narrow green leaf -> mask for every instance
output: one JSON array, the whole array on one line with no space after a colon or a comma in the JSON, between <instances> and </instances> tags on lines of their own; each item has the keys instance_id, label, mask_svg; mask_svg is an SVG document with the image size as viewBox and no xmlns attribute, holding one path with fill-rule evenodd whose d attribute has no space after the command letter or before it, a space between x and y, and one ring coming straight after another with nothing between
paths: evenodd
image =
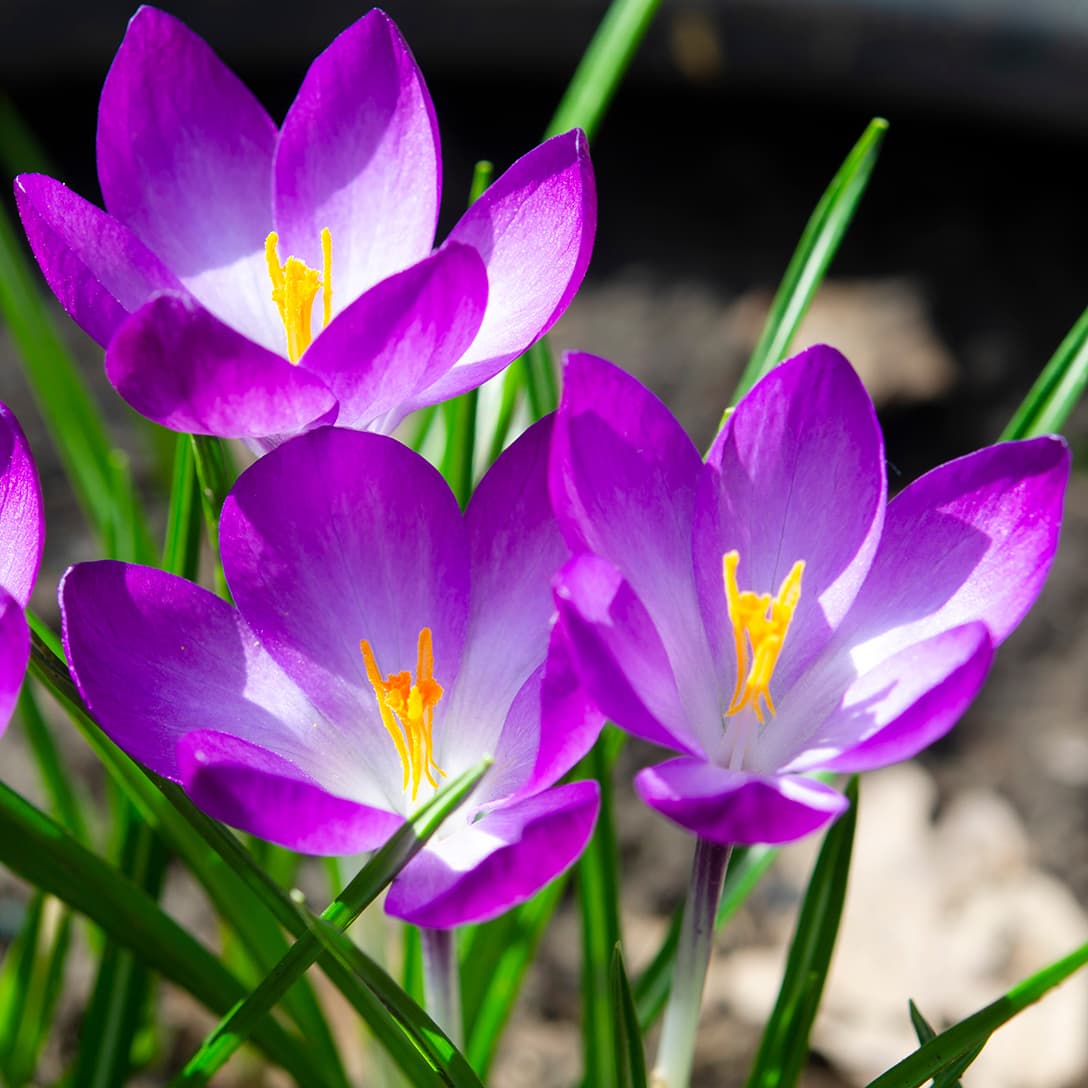
<instances>
[{"instance_id":1,"label":"narrow green leaf","mask_svg":"<svg viewBox=\"0 0 1088 1088\"><path fill-rule=\"evenodd\" d=\"M960 1078L965 1071L983 1049L985 1040L933 1078L932 1088L962 1088ZM937 1034L913 1001L909 1000L909 1014L919 1042L925 1044L935 1038Z\"/></svg>"},{"instance_id":2,"label":"narrow green leaf","mask_svg":"<svg viewBox=\"0 0 1088 1088\"><path fill-rule=\"evenodd\" d=\"M533 345L514 363L520 368L531 419L536 420L555 410L558 404L558 381L554 359L546 336Z\"/></svg>"},{"instance_id":3,"label":"narrow green leaf","mask_svg":"<svg viewBox=\"0 0 1088 1088\"><path fill-rule=\"evenodd\" d=\"M40 776L54 816L78 840L85 843L89 840L79 801L73 788L73 777L63 764L49 726L42 715L31 683L25 682L19 697L18 714L36 762Z\"/></svg>"},{"instance_id":4,"label":"narrow green leaf","mask_svg":"<svg viewBox=\"0 0 1088 1088\"><path fill-rule=\"evenodd\" d=\"M221 439L204 435L194 435L190 437L208 540L210 544L214 563L214 573L213 578L216 592L225 599L230 600L219 552L219 517L224 502L235 480L236 476L229 452Z\"/></svg>"},{"instance_id":5,"label":"narrow green leaf","mask_svg":"<svg viewBox=\"0 0 1088 1088\"><path fill-rule=\"evenodd\" d=\"M1000 998L935 1036L906 1058L869 1083L866 1088L917 1088L946 1070L963 1067L953 1065L968 1055L978 1051L996 1030L1088 964L1088 942L1055 961L1015 985Z\"/></svg>"},{"instance_id":6,"label":"narrow green leaf","mask_svg":"<svg viewBox=\"0 0 1088 1088\"><path fill-rule=\"evenodd\" d=\"M552 136L580 126L589 139L593 139L619 85L660 4L660 0L614 0L588 46L548 127L546 135Z\"/></svg>"},{"instance_id":7,"label":"narrow green leaf","mask_svg":"<svg viewBox=\"0 0 1088 1088\"><path fill-rule=\"evenodd\" d=\"M611 767L603 735L584 762L601 785L601 803L596 828L576 868L576 880L582 924L582 1011L585 1082L595 1088L618 1088L619 1082L614 1049L615 1036L610 971L613 951L621 939L618 909L619 899L617 849L613 813Z\"/></svg>"},{"instance_id":8,"label":"narrow green leaf","mask_svg":"<svg viewBox=\"0 0 1088 1088\"><path fill-rule=\"evenodd\" d=\"M310 919L309 924L312 932L325 950L364 982L387 1012L382 1020L368 1021L372 1031L385 1044L388 1035L405 1034L426 1059L430 1067L427 1079L412 1081L426 1088L433 1084L436 1075L453 1088L483 1088L482 1082L461 1053L441 1029L427 1014L388 974L341 931L319 919Z\"/></svg>"},{"instance_id":9,"label":"narrow green leaf","mask_svg":"<svg viewBox=\"0 0 1088 1088\"><path fill-rule=\"evenodd\" d=\"M800 912L776 1004L767 1023L746 1088L789 1088L797 1082L808 1058L808 1041L837 936L846 889L857 816L857 779L855 775L844 792L850 801L850 808L832 827L825 837Z\"/></svg>"},{"instance_id":10,"label":"narrow green leaf","mask_svg":"<svg viewBox=\"0 0 1088 1088\"><path fill-rule=\"evenodd\" d=\"M1060 431L1073 409L1079 401L1088 382L1088 310L1084 311L1050 359L1001 436L1002 441L1028 438Z\"/></svg>"},{"instance_id":11,"label":"narrow green leaf","mask_svg":"<svg viewBox=\"0 0 1088 1088\"><path fill-rule=\"evenodd\" d=\"M234 930L261 978L286 954L288 947L279 926L298 922L288 900L254 864L251 857L230 833L197 809L175 784L155 781L107 739L87 713L61 659L45 645L38 632L43 626L31 615L33 634L31 669L61 703L122 794L159 833L207 891L222 920ZM327 1024L307 981L303 980L284 997L284 1009L293 1017L321 1059L328 1082L340 1088L347 1083Z\"/></svg>"},{"instance_id":12,"label":"narrow green leaf","mask_svg":"<svg viewBox=\"0 0 1088 1088\"><path fill-rule=\"evenodd\" d=\"M17 1088L34 1080L40 1056L53 1026L53 1019L71 941L71 914L55 899L38 891L30 900L18 935L6 951L0 971L0 1078L7 1088Z\"/></svg>"},{"instance_id":13,"label":"narrow green leaf","mask_svg":"<svg viewBox=\"0 0 1088 1088\"><path fill-rule=\"evenodd\" d=\"M127 1081L131 1065L132 1043L141 1025L150 991L150 974L147 967L129 950L110 941L104 948L90 1002L85 1013L74 1077L76 1083L92 1088L109 1088ZM130 804L124 806L124 826L120 871L129 878L155 903L161 893L169 854L152 829L142 822Z\"/></svg>"},{"instance_id":14,"label":"narrow green leaf","mask_svg":"<svg viewBox=\"0 0 1088 1088\"><path fill-rule=\"evenodd\" d=\"M489 768L491 761L487 759L445 785L401 827L359 872L346 888L322 913L321 918L337 929L345 929L415 855L448 816L466 800ZM322 946L310 930L294 944L283 959L254 991L221 1020L172 1084L177 1085L204 1085L263 1019L266 1014L318 956Z\"/></svg>"},{"instance_id":15,"label":"narrow green leaf","mask_svg":"<svg viewBox=\"0 0 1088 1088\"><path fill-rule=\"evenodd\" d=\"M202 507L200 497L200 486L197 478L193 446L189 436L178 434L175 441L173 470L167 521L162 554L161 569L194 581L198 575Z\"/></svg>"},{"instance_id":16,"label":"narrow green leaf","mask_svg":"<svg viewBox=\"0 0 1088 1088\"><path fill-rule=\"evenodd\" d=\"M734 404L761 377L788 355L793 338L853 218L875 165L888 124L883 118L877 118L871 121L822 196L807 224L773 301L764 329L734 393Z\"/></svg>"},{"instance_id":17,"label":"narrow green leaf","mask_svg":"<svg viewBox=\"0 0 1088 1088\"><path fill-rule=\"evenodd\" d=\"M500 403L495 419L488 451L488 464L493 463L501 453L507 442L522 392L521 365L511 364L503 376Z\"/></svg>"},{"instance_id":18,"label":"narrow green leaf","mask_svg":"<svg viewBox=\"0 0 1088 1088\"><path fill-rule=\"evenodd\" d=\"M145 964L183 988L212 1010L224 1011L244 994L241 984L202 946L158 907L139 886L76 842L61 827L0 782L0 860L24 880L58 898L99 926L114 941L133 952ZM312 1058L301 1045L273 1021L264 1021L254 1033L254 1041L302 1084L328 1086L324 1071L312 1067Z\"/></svg>"},{"instance_id":19,"label":"narrow green leaf","mask_svg":"<svg viewBox=\"0 0 1088 1088\"><path fill-rule=\"evenodd\" d=\"M618 1082L622 1088L647 1088L647 1075L645 1059L645 1050L636 1007L625 969L620 945L616 944L613 952L610 975L615 1028L614 1035L614 1061L619 1074Z\"/></svg>"},{"instance_id":20,"label":"narrow green leaf","mask_svg":"<svg viewBox=\"0 0 1088 1088\"><path fill-rule=\"evenodd\" d=\"M465 1020L467 1030L466 1053L472 1066L482 1078L486 1077L503 1029L511 1014L526 974L547 925L560 901L570 879L566 874L550 883L526 903L490 922L471 928L464 941L461 966Z\"/></svg>"}]
</instances>

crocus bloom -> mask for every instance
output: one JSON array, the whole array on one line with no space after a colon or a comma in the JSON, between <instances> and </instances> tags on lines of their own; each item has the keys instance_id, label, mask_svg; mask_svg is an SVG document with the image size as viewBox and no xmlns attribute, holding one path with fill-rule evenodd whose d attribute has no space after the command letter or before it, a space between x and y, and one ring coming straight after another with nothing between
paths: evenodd
<instances>
[{"instance_id":1,"label":"crocus bloom","mask_svg":"<svg viewBox=\"0 0 1088 1088\"><path fill-rule=\"evenodd\" d=\"M870 399L846 360L831 348L815 347L777 367L740 402L703 460L667 409L636 381L602 360L578 355L568 361L552 451L550 487L558 519L574 555L556 581L560 629L581 681L604 713L630 732L681 754L638 774L635 788L646 803L710 843L786 842L824 825L845 807L841 793L805 774L818 769L854 772L906 759L946 733L982 685L996 645L1016 626L1039 592L1055 551L1070 457L1064 442L1054 437L996 445L938 467L887 503L883 440Z\"/></svg>"},{"instance_id":2,"label":"crocus bloom","mask_svg":"<svg viewBox=\"0 0 1088 1088\"><path fill-rule=\"evenodd\" d=\"M550 578L567 554L549 508L546 483L548 422L534 427L499 459L480 484L464 516L444 480L426 461L389 437L324 427L284 443L243 473L223 507L220 542L224 569L237 609L196 585L157 570L107 561L76 565L65 575L60 592L65 646L75 680L100 725L136 760L182 785L201 808L227 823L300 851L335 855L370 850L384 841L441 783L492 755L495 761L474 795L397 878L387 898L387 911L425 926L443 928L492 916L529 896L578 857L590 833L599 803L596 782L578 782L551 788L593 742L600 726L563 669L543 675L552 611ZM548 729L541 728L541 700L549 707Z\"/></svg>"},{"instance_id":3,"label":"crocus bloom","mask_svg":"<svg viewBox=\"0 0 1088 1088\"><path fill-rule=\"evenodd\" d=\"M281 128L203 41L174 17L145 6L134 16L105 82L98 111L97 160L105 213L48 176L23 175L15 183L17 203L30 244L52 289L77 323L106 349L106 374L135 410L173 430L245 439L257 450L323 422L386 432L411 410L480 385L546 332L564 310L583 278L595 228L595 193L585 136L576 130L547 141L512 165L464 215L441 247L432 253L441 189L438 133L431 99L415 61L390 18L375 9L344 31L312 64Z\"/></svg>"},{"instance_id":4,"label":"crocus bloom","mask_svg":"<svg viewBox=\"0 0 1088 1088\"><path fill-rule=\"evenodd\" d=\"M4 729L10 719L28 663L30 646L29 630L24 612L38 573L44 544L44 521L41 492L34 465L26 440L14 416L6 406L0 403L0 732Z\"/></svg>"}]
</instances>

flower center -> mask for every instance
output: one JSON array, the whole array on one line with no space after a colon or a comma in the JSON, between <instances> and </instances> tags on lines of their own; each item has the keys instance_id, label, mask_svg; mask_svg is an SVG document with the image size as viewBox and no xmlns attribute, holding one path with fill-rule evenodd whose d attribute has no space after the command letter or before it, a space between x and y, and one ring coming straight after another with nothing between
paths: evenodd
<instances>
[{"instance_id":1,"label":"flower center","mask_svg":"<svg viewBox=\"0 0 1088 1088\"><path fill-rule=\"evenodd\" d=\"M330 231L326 228L321 231L323 268L321 275L299 258L290 256L281 264L278 253L278 235L274 230L266 237L265 254L272 287L272 299L276 304L286 331L288 357L292 363L297 363L312 340L312 308L319 288L323 295L323 329L330 323L332 302L332 247Z\"/></svg>"},{"instance_id":2,"label":"flower center","mask_svg":"<svg viewBox=\"0 0 1088 1088\"><path fill-rule=\"evenodd\" d=\"M445 774L433 758L432 736L434 708L443 694L443 688L433 677L434 665L431 630L425 626L419 633L416 675L414 682L409 672L390 673L383 679L370 644L365 638L360 643L368 679L374 690L382 720L393 741L402 762L404 775L402 789L406 792L411 784L411 799L415 801L423 777L435 788L438 784L433 772L445 778Z\"/></svg>"},{"instance_id":3,"label":"flower center","mask_svg":"<svg viewBox=\"0 0 1088 1088\"><path fill-rule=\"evenodd\" d=\"M737 661L737 683L726 716L735 715L746 707L752 707L760 724L765 720L761 700L773 716L776 712L769 690L770 682L788 630L801 595L801 580L805 565L804 560L798 560L784 579L776 596L739 590L736 578L740 555L736 550L723 555L723 572L728 613L733 629Z\"/></svg>"}]
</instances>

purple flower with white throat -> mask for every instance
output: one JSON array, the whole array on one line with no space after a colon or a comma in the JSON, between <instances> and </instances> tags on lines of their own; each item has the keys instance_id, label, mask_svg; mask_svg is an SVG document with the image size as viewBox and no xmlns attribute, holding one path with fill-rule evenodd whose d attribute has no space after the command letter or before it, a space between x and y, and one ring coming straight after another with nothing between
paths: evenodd
<instances>
[{"instance_id":1,"label":"purple flower with white throat","mask_svg":"<svg viewBox=\"0 0 1088 1088\"><path fill-rule=\"evenodd\" d=\"M604 713L627 731L681 754L636 776L636 788L645 802L709 843L784 843L817 829L844 809L841 793L807 775L816 769L855 772L906 759L943 735L959 718L983 684L996 646L1012 631L1038 595L1055 552L1070 458L1066 444L1054 437L994 445L934 469L887 503L883 440L871 401L846 359L828 347L815 347L775 368L736 406L704 461L666 407L634 380L605 361L578 354L568 360L551 457L551 491L558 520L574 555L556 580L559 628L580 680Z\"/></svg>"},{"instance_id":2,"label":"purple flower with white throat","mask_svg":"<svg viewBox=\"0 0 1088 1088\"><path fill-rule=\"evenodd\" d=\"M17 700L29 659L30 639L25 611L39 570L44 543L44 521L41 491L33 460L23 432L11 411L0 402L0 731L6 728Z\"/></svg>"},{"instance_id":3,"label":"purple flower with white throat","mask_svg":"<svg viewBox=\"0 0 1088 1088\"><path fill-rule=\"evenodd\" d=\"M491 755L495 761L474 795L394 881L385 904L390 913L436 930L488 918L524 900L575 860L591 832L599 802L595 781L554 785L591 745L601 727L561 660L544 674L552 604L549 579L567 555L548 503L546 478L550 420L538 424L505 452L482 480L464 514L437 470L389 437L334 428L319 428L278 446L241 475L223 507L220 538L223 566L236 608L192 583L154 569L107 561L76 565L65 575L60 592L65 646L74 678L97 721L134 759L182 786L203 810L232 825L303 852L344 855L378 847L442 783Z\"/></svg>"},{"instance_id":4,"label":"purple flower with white throat","mask_svg":"<svg viewBox=\"0 0 1088 1088\"><path fill-rule=\"evenodd\" d=\"M23 175L15 183L17 203L29 241L50 286L76 322L106 349L106 374L124 398L140 413L173 430L244 439L258 451L321 423L387 432L409 411L477 387L544 334L563 312L584 276L596 224L595 192L585 135L576 130L547 141L513 164L466 212L442 246L432 251L441 191L438 131L430 96L410 51L389 17L374 9L343 32L313 62L281 128L204 41L169 14L143 6L133 18L104 85L99 110L96 156L105 212L45 175Z\"/></svg>"}]
</instances>

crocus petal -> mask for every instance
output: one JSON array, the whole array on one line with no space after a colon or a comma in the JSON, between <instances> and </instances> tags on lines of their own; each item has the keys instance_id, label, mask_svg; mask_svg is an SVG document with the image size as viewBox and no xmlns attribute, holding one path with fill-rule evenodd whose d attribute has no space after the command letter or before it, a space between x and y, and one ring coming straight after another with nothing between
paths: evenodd
<instances>
[{"instance_id":1,"label":"crocus petal","mask_svg":"<svg viewBox=\"0 0 1088 1088\"><path fill-rule=\"evenodd\" d=\"M381 803L378 792L367 793L357 782L358 752L328 723L264 651L235 608L200 587L162 571L111 561L76 564L65 574L59 589L65 651L76 682L98 723L132 757L168 779L179 780L176 745L187 732L209 729L230 734L276 753L331 789L365 803Z\"/></svg>"},{"instance_id":2,"label":"crocus petal","mask_svg":"<svg viewBox=\"0 0 1088 1088\"><path fill-rule=\"evenodd\" d=\"M684 711L682 699L660 634L643 604L616 568L598 556L584 555L572 559L555 578L555 597L563 636L579 679L601 711L627 731L650 742L695 753L701 750Z\"/></svg>"},{"instance_id":3,"label":"crocus petal","mask_svg":"<svg viewBox=\"0 0 1088 1088\"><path fill-rule=\"evenodd\" d=\"M488 286L482 261L473 249L462 246L446 248L371 288L336 317L304 354L301 366L319 376L339 400L338 426L390 430L400 421L412 396L453 365L476 333L486 305Z\"/></svg>"},{"instance_id":4,"label":"crocus petal","mask_svg":"<svg viewBox=\"0 0 1088 1088\"><path fill-rule=\"evenodd\" d=\"M669 659L690 721L718 721L721 714L714 700L713 667L697 601L691 557L691 528L695 490L702 466L697 450L667 408L641 384L605 360L574 353L565 362L563 397L557 414L550 469L550 490L557 519L572 551L597 553L613 565L630 585L653 621Z\"/></svg>"},{"instance_id":5,"label":"crocus petal","mask_svg":"<svg viewBox=\"0 0 1088 1088\"><path fill-rule=\"evenodd\" d=\"M604 725L604 716L579 680L563 624L553 626L540 696L540 736L535 765L523 790L528 793L553 783L569 770L589 751Z\"/></svg>"},{"instance_id":6,"label":"crocus petal","mask_svg":"<svg viewBox=\"0 0 1088 1088\"><path fill-rule=\"evenodd\" d=\"M587 141L580 129L550 139L518 160L473 204L452 231L448 239L475 247L485 260L490 288L487 312L477 337L456 368L433 386L419 403L435 403L481 384L548 331L568 305L581 283L590 257L596 226L596 197Z\"/></svg>"},{"instance_id":7,"label":"crocus petal","mask_svg":"<svg viewBox=\"0 0 1088 1088\"><path fill-rule=\"evenodd\" d=\"M5 405L0 404L0 547L0 589L6 590L23 608L28 603L39 568L44 544L44 521L42 497L37 475L26 439L13 413Z\"/></svg>"},{"instance_id":8,"label":"crocus petal","mask_svg":"<svg viewBox=\"0 0 1088 1088\"><path fill-rule=\"evenodd\" d=\"M134 16L105 81L100 102L97 142L98 172L107 210L134 231L207 307L235 327L263 342L275 320L263 249L265 237L272 228L272 162L277 133L275 125L254 96L201 39L174 17L145 5Z\"/></svg>"},{"instance_id":9,"label":"crocus petal","mask_svg":"<svg viewBox=\"0 0 1088 1088\"><path fill-rule=\"evenodd\" d=\"M46 280L69 315L103 347L126 318L159 290L184 290L179 280L126 226L55 180L44 175L24 174L15 179L16 204L29 242Z\"/></svg>"},{"instance_id":10,"label":"crocus petal","mask_svg":"<svg viewBox=\"0 0 1088 1088\"><path fill-rule=\"evenodd\" d=\"M403 817L330 794L283 757L233 736L206 730L187 733L178 742L177 760L182 786L201 810L229 825L302 853L333 855L363 852L381 846L403 821Z\"/></svg>"},{"instance_id":11,"label":"crocus petal","mask_svg":"<svg viewBox=\"0 0 1088 1088\"><path fill-rule=\"evenodd\" d=\"M786 725L786 714L794 722L818 714L816 700L809 702L795 688L777 721L765 731L773 749L775 732L782 734L782 744L801 752L786 769L796 771L819 768L851 772L866 770L907 759L942 737L957 722L982 686L993 658L993 644L986 625L976 622L947 631L898 652L849 684L831 715L807 738L803 728L791 729ZM782 764L773 753L761 751L758 757ZM806 688L807 677L797 688Z\"/></svg>"},{"instance_id":12,"label":"crocus petal","mask_svg":"<svg viewBox=\"0 0 1088 1088\"><path fill-rule=\"evenodd\" d=\"M0 734L6 728L16 704L29 659L30 647L29 630L22 607L7 591L0 587Z\"/></svg>"},{"instance_id":13,"label":"crocus petal","mask_svg":"<svg viewBox=\"0 0 1088 1088\"><path fill-rule=\"evenodd\" d=\"M798 839L823 826L849 807L845 796L823 783L794 775L757 776L682 757L641 771L635 778L635 788L644 802L681 826L706 840L723 844L783 843Z\"/></svg>"},{"instance_id":14,"label":"crocus petal","mask_svg":"<svg viewBox=\"0 0 1088 1088\"><path fill-rule=\"evenodd\" d=\"M388 891L385 906L387 913L418 925L441 929L488 920L525 901L577 859L592 833L599 806L599 791L596 782L582 781L551 789L508 807L497 808L443 838L442 833L401 872Z\"/></svg>"},{"instance_id":15,"label":"crocus petal","mask_svg":"<svg viewBox=\"0 0 1088 1088\"><path fill-rule=\"evenodd\" d=\"M246 338L187 296L163 293L144 305L120 327L106 351L106 374L120 394L136 411L172 430L231 438L258 438L272 434L288 434L327 420L337 404L334 395L317 376Z\"/></svg>"},{"instance_id":16,"label":"crocus petal","mask_svg":"<svg viewBox=\"0 0 1088 1088\"><path fill-rule=\"evenodd\" d=\"M361 757L379 781L400 795L403 766L381 720L375 692L368 679L359 640L368 639L381 673L415 672L421 628L432 630L435 678L447 691L453 687L460 664L468 603L468 559L463 520L455 499L437 471L417 455L389 437L335 428L321 428L283 444L252 465L239 479L223 506L220 534L224 570L236 603L262 644L331 720L350 724L365 752Z\"/></svg>"},{"instance_id":17,"label":"crocus petal","mask_svg":"<svg viewBox=\"0 0 1088 1088\"><path fill-rule=\"evenodd\" d=\"M1056 550L1070 459L1068 448L1060 438L1047 437L996 445L938 467L912 484L889 504L883 539L867 580L841 636L856 645L852 655L861 672L891 653L954 626L977 620L986 623L996 644L1001 642L1019 622L1039 593Z\"/></svg>"},{"instance_id":18,"label":"crocus petal","mask_svg":"<svg viewBox=\"0 0 1088 1088\"><path fill-rule=\"evenodd\" d=\"M774 678L774 693L785 692L826 643L855 598L872 561L881 530L886 495L883 442L871 400L849 363L830 347L814 347L773 369L738 405L712 447L695 509L694 554L704 618L720 668L719 681L728 699L736 679L734 639L726 608L722 569L722 556L733 549L739 552L738 584L741 590L775 594L796 560L805 561L800 600Z\"/></svg>"},{"instance_id":19,"label":"crocus petal","mask_svg":"<svg viewBox=\"0 0 1088 1088\"><path fill-rule=\"evenodd\" d=\"M471 602L464 657L455 689L442 713L443 719L457 722L456 729L436 739L439 765L461 771L485 752L495 753L502 727L516 694L544 661L554 607L550 590L551 577L569 555L551 512L547 489L547 467L552 424L550 417L534 425L498 458L476 489L465 513L471 564ZM539 735L539 700L531 712L533 738ZM530 753L526 773L531 767L535 753ZM463 766L454 753L462 752Z\"/></svg>"},{"instance_id":20,"label":"crocus petal","mask_svg":"<svg viewBox=\"0 0 1088 1088\"><path fill-rule=\"evenodd\" d=\"M440 181L438 132L431 100L413 56L389 17L375 9L348 28L314 61L284 122L275 160L276 220L286 252L298 256L317 269L321 267L320 232L327 227L332 235L335 306L344 306L382 278L423 258L431 249L438 212Z\"/></svg>"}]
</instances>

